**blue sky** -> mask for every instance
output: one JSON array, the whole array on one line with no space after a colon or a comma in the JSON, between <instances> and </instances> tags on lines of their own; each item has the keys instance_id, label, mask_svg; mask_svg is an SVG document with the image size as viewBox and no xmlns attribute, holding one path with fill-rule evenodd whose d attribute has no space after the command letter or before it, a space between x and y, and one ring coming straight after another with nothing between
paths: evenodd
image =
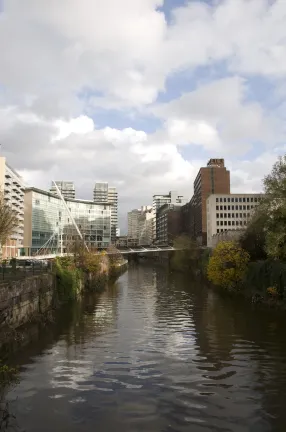
<instances>
[{"instance_id":1,"label":"blue sky","mask_svg":"<svg viewBox=\"0 0 286 432\"><path fill-rule=\"evenodd\" d=\"M176 189L190 197L193 181L199 168L214 156L224 157L231 172L232 190L261 191L263 178L270 170L278 155L285 152L286 74L286 3L282 0L267 2L263 0L225 0L220 2L168 0L161 6L159 0L106 0L81 0L54 2L26 0L0 0L0 47L2 55L0 73L0 141L3 145L3 153L12 165L21 172L27 183L46 188L52 178L75 180L78 197L90 198L94 181L105 180L117 187L121 198L121 220L129 209L150 203L154 194Z\"/></svg>"}]
</instances>

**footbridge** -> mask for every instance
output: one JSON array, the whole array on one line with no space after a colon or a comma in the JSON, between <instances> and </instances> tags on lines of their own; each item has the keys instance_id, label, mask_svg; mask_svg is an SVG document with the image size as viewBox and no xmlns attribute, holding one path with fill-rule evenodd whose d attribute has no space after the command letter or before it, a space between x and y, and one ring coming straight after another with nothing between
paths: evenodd
<instances>
[{"instance_id":1,"label":"footbridge","mask_svg":"<svg viewBox=\"0 0 286 432\"><path fill-rule=\"evenodd\" d=\"M171 246L137 246L139 247L127 248L118 248L113 251L104 250L93 252L96 254L100 254L104 252L108 255L122 254L123 255L136 254L155 253L159 253L171 251L180 250ZM26 256L21 256L16 259L18 260L49 260L57 257L72 256L74 255L71 253L51 253L49 254L38 255Z\"/></svg>"}]
</instances>

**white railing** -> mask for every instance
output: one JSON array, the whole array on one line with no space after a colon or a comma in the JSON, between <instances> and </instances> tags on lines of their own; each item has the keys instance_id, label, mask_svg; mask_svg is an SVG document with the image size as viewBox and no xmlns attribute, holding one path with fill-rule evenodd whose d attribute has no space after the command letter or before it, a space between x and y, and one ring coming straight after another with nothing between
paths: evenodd
<instances>
[{"instance_id":1,"label":"white railing","mask_svg":"<svg viewBox=\"0 0 286 432\"><path fill-rule=\"evenodd\" d=\"M153 252L158 252L171 251L178 250L178 249L171 247L160 248L156 247L152 248L143 248L143 247L140 249L134 249L130 248L127 250L118 250L117 252L123 255L130 254L146 253ZM16 259L20 260L45 260L52 259L56 257L73 256L73 254L71 253L56 253L52 254L41 255L27 256L21 256ZM114 252L106 252L106 254L110 255L114 255ZM101 252L97 252L98 254Z\"/></svg>"}]
</instances>

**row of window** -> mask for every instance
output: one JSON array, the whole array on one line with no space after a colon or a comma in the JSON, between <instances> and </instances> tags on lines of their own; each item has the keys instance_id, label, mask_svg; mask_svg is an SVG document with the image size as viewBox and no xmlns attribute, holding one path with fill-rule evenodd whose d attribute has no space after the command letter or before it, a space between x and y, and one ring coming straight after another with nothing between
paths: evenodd
<instances>
[{"instance_id":1,"label":"row of window","mask_svg":"<svg viewBox=\"0 0 286 432\"><path fill-rule=\"evenodd\" d=\"M75 203L74 207L69 209L70 212L75 211L86 212L90 213L92 211L99 211L98 207L95 207L96 203L95 205L90 205L88 210L85 204L84 207L81 207L82 204L78 203ZM35 205L40 205L41 203L41 202L45 204L45 207L50 201L50 197L48 197L48 200L44 199L46 200L35 199L34 202ZM54 203L57 207L61 204L58 201ZM107 206L103 205L103 210L107 210L110 208L107 209ZM57 211L55 208L53 211Z\"/></svg>"},{"instance_id":2,"label":"row of window","mask_svg":"<svg viewBox=\"0 0 286 432\"><path fill-rule=\"evenodd\" d=\"M225 206L227 205L221 206L223 205L218 206L217 204L216 209L217 210L250 210L254 208L254 206L252 205L235 205L229 206L231 205Z\"/></svg>"},{"instance_id":3,"label":"row of window","mask_svg":"<svg viewBox=\"0 0 286 432\"><path fill-rule=\"evenodd\" d=\"M229 198L216 198L216 202L259 202L261 199L261 197L231 197L233 198L227 197Z\"/></svg>"},{"instance_id":4,"label":"row of window","mask_svg":"<svg viewBox=\"0 0 286 432\"><path fill-rule=\"evenodd\" d=\"M240 220L240 221L235 220L237 221L217 221L217 226L245 226L247 225L247 221L243 220L245 221Z\"/></svg>"},{"instance_id":5,"label":"row of window","mask_svg":"<svg viewBox=\"0 0 286 432\"><path fill-rule=\"evenodd\" d=\"M247 213L217 213L216 216L217 219L224 218L247 218L251 216Z\"/></svg>"}]
</instances>

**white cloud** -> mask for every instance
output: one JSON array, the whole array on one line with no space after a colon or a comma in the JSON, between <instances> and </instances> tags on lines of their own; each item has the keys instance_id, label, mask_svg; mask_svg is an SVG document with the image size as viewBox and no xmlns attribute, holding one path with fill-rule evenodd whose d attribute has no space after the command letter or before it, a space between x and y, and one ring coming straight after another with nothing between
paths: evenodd
<instances>
[{"instance_id":1,"label":"white cloud","mask_svg":"<svg viewBox=\"0 0 286 432\"><path fill-rule=\"evenodd\" d=\"M196 151L226 157L231 170L234 188L258 189L264 174L269 171L274 160L275 150L285 138L285 107L283 103L283 84L286 73L286 2L282 0L226 0L213 3L190 1L181 7L174 6L169 24L160 8L164 0L49 0L4 0L0 17L0 142L3 146L2 151L30 182L47 188L52 177L75 180L80 196L90 197L94 180L106 180L118 186L121 195L122 211L150 203L153 194L176 189L190 197L192 193L192 183L198 168L207 162L196 155ZM269 109L263 101L250 100L250 78L257 75L270 79L274 88L273 97L280 106ZM175 100L167 93L168 104L156 102L159 93L168 90L167 80L181 71L195 89L187 92L180 88L181 96ZM152 115L163 123L154 133L130 127L129 121L135 112L138 117ZM201 68L209 66L216 70L222 68L227 78L213 80L211 68L204 76L199 84L191 79L194 73L198 76ZM254 169L252 161L242 160L254 143L261 143L261 154L257 156ZM112 109L125 114L125 125L116 128L112 121ZM105 112L106 126L97 127L97 114ZM182 156L192 150L191 161Z\"/></svg>"},{"instance_id":2,"label":"white cloud","mask_svg":"<svg viewBox=\"0 0 286 432\"><path fill-rule=\"evenodd\" d=\"M220 79L200 86L192 92L186 93L179 98L163 104L159 104L152 109L153 113L165 120L165 131L172 141L179 145L185 145L194 144L202 147L209 151L235 155L242 154L251 147L252 142L259 141L266 145L274 145L276 139L280 139L282 126L269 112L265 112L259 103L246 101L247 87L245 81L235 76L230 78Z\"/></svg>"}]
</instances>

